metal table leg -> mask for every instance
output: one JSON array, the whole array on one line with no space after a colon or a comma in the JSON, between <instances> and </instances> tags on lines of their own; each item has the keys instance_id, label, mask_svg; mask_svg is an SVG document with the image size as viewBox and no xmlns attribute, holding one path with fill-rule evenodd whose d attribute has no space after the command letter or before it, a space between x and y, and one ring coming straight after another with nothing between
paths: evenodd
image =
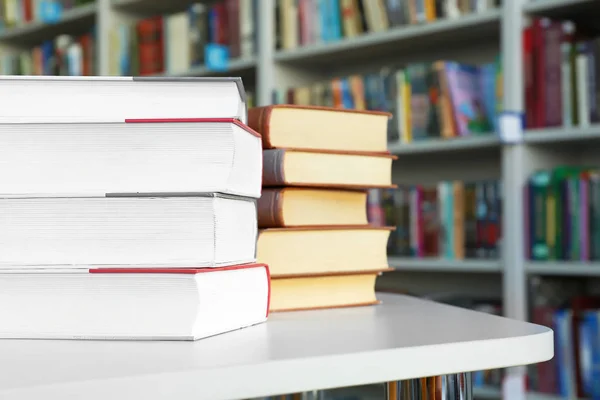
<instances>
[{"instance_id":1,"label":"metal table leg","mask_svg":"<svg viewBox=\"0 0 600 400\"><path fill-rule=\"evenodd\" d=\"M386 383L386 387L385 400L473 400L472 382L470 373L460 373L456 374L442 376L390 382Z\"/></svg>"}]
</instances>

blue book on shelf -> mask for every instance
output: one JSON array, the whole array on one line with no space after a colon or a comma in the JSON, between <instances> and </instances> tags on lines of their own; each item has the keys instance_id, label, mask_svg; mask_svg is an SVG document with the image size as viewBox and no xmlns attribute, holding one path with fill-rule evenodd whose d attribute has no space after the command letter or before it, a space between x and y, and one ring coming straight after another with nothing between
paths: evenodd
<instances>
[{"instance_id":1,"label":"blue book on shelf","mask_svg":"<svg viewBox=\"0 0 600 400\"><path fill-rule=\"evenodd\" d=\"M330 41L329 19L329 13L328 0L318 0L318 13L320 28L320 32L321 40L326 43Z\"/></svg>"},{"instance_id":2,"label":"blue book on shelf","mask_svg":"<svg viewBox=\"0 0 600 400\"><path fill-rule=\"evenodd\" d=\"M339 0L328 0L328 11L329 21L328 28L330 29L330 33L328 36L330 41L334 41L342 39L342 30L341 11L340 7Z\"/></svg>"},{"instance_id":3,"label":"blue book on shelf","mask_svg":"<svg viewBox=\"0 0 600 400\"><path fill-rule=\"evenodd\" d=\"M346 78L344 78L339 81L341 81L342 103L344 108L349 109L353 109L354 107L354 101L351 90L349 80Z\"/></svg>"},{"instance_id":4,"label":"blue book on shelf","mask_svg":"<svg viewBox=\"0 0 600 400\"><path fill-rule=\"evenodd\" d=\"M595 332L596 318L596 312L585 312L581 321L578 326L579 336L579 353L582 389L582 391L586 396L590 396L592 392L593 367L593 348L594 342L593 337L598 334Z\"/></svg>"},{"instance_id":5,"label":"blue book on shelf","mask_svg":"<svg viewBox=\"0 0 600 400\"><path fill-rule=\"evenodd\" d=\"M455 255L454 248L455 244L454 231L454 183L451 181L447 181L442 184L446 186L444 190L445 198L443 199L444 209L444 216L443 227L446 234L444 239L445 241L445 256L449 259L455 259Z\"/></svg>"},{"instance_id":6,"label":"blue book on shelf","mask_svg":"<svg viewBox=\"0 0 600 400\"><path fill-rule=\"evenodd\" d=\"M559 393L563 398L570 399L576 398L575 375L572 323L572 310L568 309L563 309L555 312L553 318L553 326L555 334L555 339L557 351L555 355L556 359L558 383Z\"/></svg>"},{"instance_id":7,"label":"blue book on shelf","mask_svg":"<svg viewBox=\"0 0 600 400\"><path fill-rule=\"evenodd\" d=\"M496 73L496 63L483 65L480 70L481 80L482 100L483 100L485 112L489 122L494 132L497 132L497 118Z\"/></svg>"},{"instance_id":8,"label":"blue book on shelf","mask_svg":"<svg viewBox=\"0 0 600 400\"><path fill-rule=\"evenodd\" d=\"M119 62L120 76L127 76L131 74L130 49L128 44L130 43L130 28L126 25L121 25L119 29L120 41L120 49L119 53L120 57ZM165 43L169 42L165 40Z\"/></svg>"},{"instance_id":9,"label":"blue book on shelf","mask_svg":"<svg viewBox=\"0 0 600 400\"><path fill-rule=\"evenodd\" d=\"M61 19L62 15L62 5L60 1L54 0L40 0L38 3L38 14L41 21L45 23L57 23Z\"/></svg>"}]
</instances>

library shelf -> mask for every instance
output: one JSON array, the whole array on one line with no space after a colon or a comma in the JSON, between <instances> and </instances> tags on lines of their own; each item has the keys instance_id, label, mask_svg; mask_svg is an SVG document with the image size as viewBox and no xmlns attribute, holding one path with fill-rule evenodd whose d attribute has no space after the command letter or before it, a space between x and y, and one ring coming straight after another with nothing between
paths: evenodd
<instances>
[{"instance_id":1,"label":"library shelf","mask_svg":"<svg viewBox=\"0 0 600 400\"><path fill-rule=\"evenodd\" d=\"M594 124L587 127L567 127L547 128L527 130L525 131L524 138L525 143L532 144L561 143L560 144L568 142L585 142L589 140L600 140L600 124Z\"/></svg>"},{"instance_id":2,"label":"library shelf","mask_svg":"<svg viewBox=\"0 0 600 400\"><path fill-rule=\"evenodd\" d=\"M526 261L526 271L530 274L548 275L565 276L585 276L600 277L600 262L570 261Z\"/></svg>"},{"instance_id":3,"label":"library shelf","mask_svg":"<svg viewBox=\"0 0 600 400\"><path fill-rule=\"evenodd\" d=\"M323 64L340 63L341 61L364 60L370 57L388 57L399 54L403 51L409 51L411 56L420 51L431 54L432 48L443 49L449 45L464 43L464 41L473 41L473 31L477 28L477 39L482 39L498 38L501 12L496 9L480 13L467 15L454 19L445 19L425 24L401 26L393 28L383 32L367 33L353 38L340 40L336 42L305 46L290 50L282 50L275 52L274 57L275 62L299 64ZM418 45L415 45L415 39L418 39Z\"/></svg>"},{"instance_id":4,"label":"library shelf","mask_svg":"<svg viewBox=\"0 0 600 400\"><path fill-rule=\"evenodd\" d=\"M377 306L272 314L267 323L194 342L0 340L0 399L71 399L84 397L88 400L118 399L135 393L136 397L151 400L173 399L184 400L218 400L248 398L381 382L531 364L548 360L553 356L553 336L551 330L542 326L401 295L378 294L382 304Z\"/></svg>"},{"instance_id":5,"label":"library shelf","mask_svg":"<svg viewBox=\"0 0 600 400\"><path fill-rule=\"evenodd\" d=\"M147 16L166 14L182 11L194 3L204 3L209 4L215 0L167 0L169 1L161 0L112 0L112 7L118 11L131 14Z\"/></svg>"},{"instance_id":6,"label":"library shelf","mask_svg":"<svg viewBox=\"0 0 600 400\"><path fill-rule=\"evenodd\" d=\"M64 11L58 21L53 23L47 23L38 21L24 24L13 28L7 28L0 33L0 43L7 45L37 45L43 41L60 34L71 32L83 33L88 31L92 25L97 13L97 3L90 3Z\"/></svg>"},{"instance_id":7,"label":"library shelf","mask_svg":"<svg viewBox=\"0 0 600 400\"><path fill-rule=\"evenodd\" d=\"M600 28L597 23L597 17L600 12L600 2L596 0L538 0L524 4L524 10L528 15L542 16L565 20L572 20L577 24L578 28L593 35L600 33Z\"/></svg>"},{"instance_id":8,"label":"library shelf","mask_svg":"<svg viewBox=\"0 0 600 400\"><path fill-rule=\"evenodd\" d=\"M597 0L539 0L535 1L526 2L523 6L525 11L526 12L532 15L543 15L553 17L563 17L569 15L578 14L593 10L600 10L599 5Z\"/></svg>"},{"instance_id":9,"label":"library shelf","mask_svg":"<svg viewBox=\"0 0 600 400\"><path fill-rule=\"evenodd\" d=\"M502 266L500 260L478 259L455 260L440 258L423 258L401 257L390 256L388 259L388 265L398 271L407 271L416 272L421 271L434 272L478 273L502 273Z\"/></svg>"},{"instance_id":10,"label":"library shelf","mask_svg":"<svg viewBox=\"0 0 600 400\"><path fill-rule=\"evenodd\" d=\"M257 64L256 58L252 57L253 58L240 58L231 60L228 64L228 69L225 71L218 71L207 68L205 65L195 66L185 71L179 72L167 72L160 75L164 76L177 77L186 77L217 76L245 75L254 72Z\"/></svg>"},{"instance_id":11,"label":"library shelf","mask_svg":"<svg viewBox=\"0 0 600 400\"><path fill-rule=\"evenodd\" d=\"M409 143L394 143L388 144L388 150L395 155L403 155L429 153L450 152L457 152L470 150L495 148L500 149L500 141L496 134L490 134L486 135L476 135L451 139L430 139L418 141L414 141Z\"/></svg>"}]
</instances>

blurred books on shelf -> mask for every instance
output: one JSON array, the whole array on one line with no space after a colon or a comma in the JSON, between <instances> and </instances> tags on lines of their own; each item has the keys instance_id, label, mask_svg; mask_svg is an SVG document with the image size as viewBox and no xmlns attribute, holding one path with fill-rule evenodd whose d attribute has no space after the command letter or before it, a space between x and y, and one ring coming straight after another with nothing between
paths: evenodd
<instances>
[{"instance_id":1,"label":"blurred books on shelf","mask_svg":"<svg viewBox=\"0 0 600 400\"><path fill-rule=\"evenodd\" d=\"M584 166L561 166L546 170L536 171L531 175L525 188L525 208L526 236L525 254L530 260L541 261L557 260L572 261L595 261L600 259L600 172L596 169Z\"/></svg>"},{"instance_id":2,"label":"blurred books on shelf","mask_svg":"<svg viewBox=\"0 0 600 400\"><path fill-rule=\"evenodd\" d=\"M388 225L397 228L391 233L388 245L388 255L397 256L423 258L440 258L453 260L474 259L497 259L500 255L502 204L501 183L497 181L463 182L459 181L449 181L430 186L424 185L402 186L396 189L369 190L368 213L369 222L375 225Z\"/></svg>"},{"instance_id":3,"label":"blurred books on shelf","mask_svg":"<svg viewBox=\"0 0 600 400\"><path fill-rule=\"evenodd\" d=\"M301 47L334 42L366 34L381 32L403 26L427 23L440 19L455 18L468 14L482 12L495 8L501 3L497 0L478 0L474 1L454 0L350 0L330 1L308 0L277 0L276 27L277 32L276 47L283 50L291 50Z\"/></svg>"},{"instance_id":4,"label":"blurred books on shelf","mask_svg":"<svg viewBox=\"0 0 600 400\"><path fill-rule=\"evenodd\" d=\"M367 225L365 189L371 187L393 187L391 179L392 156L387 153L385 145L388 113L344 110L332 108L285 105L277 105L249 109L249 125L263 135L263 192L258 204L259 233L257 248L257 259L270 265L272 281L271 311L277 311L354 306L376 304L375 287L376 276L388 269L386 249L390 228Z\"/></svg>"},{"instance_id":5,"label":"blurred books on shelf","mask_svg":"<svg viewBox=\"0 0 600 400\"><path fill-rule=\"evenodd\" d=\"M90 76L97 75L96 39L94 34L89 33L80 36L60 35L53 40L47 40L29 50L3 53L0 57L0 67L3 75L50 75L73 76Z\"/></svg>"},{"instance_id":6,"label":"blurred books on shelf","mask_svg":"<svg viewBox=\"0 0 600 400\"><path fill-rule=\"evenodd\" d=\"M496 131L497 115L500 109L502 88L501 80L502 76L499 61L479 66L447 61L412 64L400 68L386 67L377 73L336 78L328 82L320 82L307 86L275 91L273 98L274 104L283 103L323 106L348 109L387 111L393 116L388 122L388 144L404 144L431 139L451 139L474 135L491 135Z\"/></svg>"},{"instance_id":7,"label":"blurred books on shelf","mask_svg":"<svg viewBox=\"0 0 600 400\"><path fill-rule=\"evenodd\" d=\"M256 54L256 10L257 4L255 0L225 0L208 6L201 3L194 4L184 11L175 14L146 18L132 23L113 26L110 50L111 55L110 70L111 75L140 75L181 74L196 66L204 66L207 62L207 45L222 46L227 55L226 59L251 58Z\"/></svg>"},{"instance_id":8,"label":"blurred books on shelf","mask_svg":"<svg viewBox=\"0 0 600 400\"><path fill-rule=\"evenodd\" d=\"M523 35L525 76L526 127L530 129L536 129L548 127L585 127L600 120L600 38L595 38L569 21L561 21L542 18L533 18L529 26L525 28Z\"/></svg>"},{"instance_id":9,"label":"blurred books on shelf","mask_svg":"<svg viewBox=\"0 0 600 400\"><path fill-rule=\"evenodd\" d=\"M27 24L36 22L49 23L56 23L60 18L62 13L83 5L94 3L97 0L5 0L0 3L0 34L11 29L23 26Z\"/></svg>"}]
</instances>

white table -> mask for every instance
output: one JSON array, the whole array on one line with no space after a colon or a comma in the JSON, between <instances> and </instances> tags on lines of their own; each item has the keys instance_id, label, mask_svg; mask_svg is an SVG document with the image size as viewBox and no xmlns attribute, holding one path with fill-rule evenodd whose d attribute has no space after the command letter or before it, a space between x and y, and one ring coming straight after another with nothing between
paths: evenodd
<instances>
[{"instance_id":1,"label":"white table","mask_svg":"<svg viewBox=\"0 0 600 400\"><path fill-rule=\"evenodd\" d=\"M280 314L273 314L265 324L195 342L133 342L0 340L0 399L5 400L136 400L199 400L242 399L313 390L399 380L529 364L549 360L553 355L553 332L548 328L399 295L379 294L383 304L378 306Z\"/></svg>"}]
</instances>

